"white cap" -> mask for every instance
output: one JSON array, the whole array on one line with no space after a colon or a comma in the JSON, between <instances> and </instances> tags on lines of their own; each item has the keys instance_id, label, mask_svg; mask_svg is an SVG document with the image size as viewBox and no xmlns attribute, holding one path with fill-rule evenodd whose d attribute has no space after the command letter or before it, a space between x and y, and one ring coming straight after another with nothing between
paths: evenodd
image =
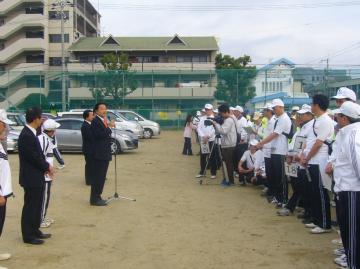
<instances>
[{"instance_id":1,"label":"white cap","mask_svg":"<svg viewBox=\"0 0 360 269\"><path fill-rule=\"evenodd\" d=\"M334 109L333 111L332 109L332 114L335 115L340 113L340 109Z\"/></svg>"},{"instance_id":2,"label":"white cap","mask_svg":"<svg viewBox=\"0 0 360 269\"><path fill-rule=\"evenodd\" d=\"M5 110L4 109L0 109L0 121L6 124L14 124L14 122L13 122L9 119L7 118L7 114Z\"/></svg>"},{"instance_id":3,"label":"white cap","mask_svg":"<svg viewBox=\"0 0 360 269\"><path fill-rule=\"evenodd\" d=\"M355 92L352 90L346 87L342 87L338 89L337 94L337 95L332 97L331 99L349 99L355 102L356 102L357 98Z\"/></svg>"},{"instance_id":4,"label":"white cap","mask_svg":"<svg viewBox=\"0 0 360 269\"><path fill-rule=\"evenodd\" d=\"M280 99L274 99L271 104L272 109L273 108L277 106L283 107L285 106L282 100Z\"/></svg>"},{"instance_id":5,"label":"white cap","mask_svg":"<svg viewBox=\"0 0 360 269\"><path fill-rule=\"evenodd\" d=\"M244 109L240 106L238 105L233 109L235 110L241 112L239 113L244 113Z\"/></svg>"},{"instance_id":6,"label":"white cap","mask_svg":"<svg viewBox=\"0 0 360 269\"><path fill-rule=\"evenodd\" d=\"M296 112L299 114L301 114L312 113L311 106L307 104L304 104L301 108L301 109Z\"/></svg>"},{"instance_id":7,"label":"white cap","mask_svg":"<svg viewBox=\"0 0 360 269\"><path fill-rule=\"evenodd\" d=\"M236 109L234 107L230 106L229 109L230 111L234 111Z\"/></svg>"},{"instance_id":8,"label":"white cap","mask_svg":"<svg viewBox=\"0 0 360 269\"><path fill-rule=\"evenodd\" d=\"M253 120L257 120L261 118L262 116L263 115L259 112L255 112L253 116Z\"/></svg>"},{"instance_id":9,"label":"white cap","mask_svg":"<svg viewBox=\"0 0 360 269\"><path fill-rule=\"evenodd\" d=\"M44 130L51 131L56 129L60 127L61 125L59 123L52 119L47 119L43 124L43 128Z\"/></svg>"},{"instance_id":10,"label":"white cap","mask_svg":"<svg viewBox=\"0 0 360 269\"><path fill-rule=\"evenodd\" d=\"M251 139L253 140L250 140L249 144L252 146L256 146L259 142L259 141L255 139Z\"/></svg>"},{"instance_id":11,"label":"white cap","mask_svg":"<svg viewBox=\"0 0 360 269\"><path fill-rule=\"evenodd\" d=\"M206 104L205 107L205 109L209 110L213 110L213 105L209 104Z\"/></svg>"},{"instance_id":12,"label":"white cap","mask_svg":"<svg viewBox=\"0 0 360 269\"><path fill-rule=\"evenodd\" d=\"M356 119L360 119L360 105L357 104L353 102L349 101L343 103L339 110L339 114L340 113L351 118Z\"/></svg>"},{"instance_id":13,"label":"white cap","mask_svg":"<svg viewBox=\"0 0 360 269\"><path fill-rule=\"evenodd\" d=\"M262 109L267 110L273 111L273 108L271 103L266 103L265 107Z\"/></svg>"},{"instance_id":14,"label":"white cap","mask_svg":"<svg viewBox=\"0 0 360 269\"><path fill-rule=\"evenodd\" d=\"M293 106L292 109L292 111L299 111L300 110L299 106Z\"/></svg>"},{"instance_id":15,"label":"white cap","mask_svg":"<svg viewBox=\"0 0 360 269\"><path fill-rule=\"evenodd\" d=\"M214 112L215 113L219 113L218 110L219 109L214 109L213 113Z\"/></svg>"}]
</instances>

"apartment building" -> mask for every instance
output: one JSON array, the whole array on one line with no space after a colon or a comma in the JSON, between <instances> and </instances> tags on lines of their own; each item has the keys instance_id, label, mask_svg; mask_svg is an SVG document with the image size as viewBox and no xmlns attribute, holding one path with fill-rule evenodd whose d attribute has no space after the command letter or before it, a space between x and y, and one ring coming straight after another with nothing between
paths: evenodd
<instances>
[{"instance_id":1,"label":"apartment building","mask_svg":"<svg viewBox=\"0 0 360 269\"><path fill-rule=\"evenodd\" d=\"M69 49L69 62L67 67L69 74L69 101L72 107L87 106L86 100L95 99L89 89L95 86L96 73L105 70L99 61L106 53L127 54L132 64L130 68L137 82L137 87L135 91L124 97L124 102L128 107L159 108L188 108L201 106L206 102L214 101L214 92L216 88L215 57L219 49L216 38L212 36L195 36L189 37L176 35L165 37L115 37L111 36L105 37L86 37L78 39Z\"/></svg>"},{"instance_id":2,"label":"apartment building","mask_svg":"<svg viewBox=\"0 0 360 269\"><path fill-rule=\"evenodd\" d=\"M0 107L7 108L20 102L27 96L32 93L43 93L48 96L50 91L52 84L58 84L59 79L55 72L61 70L61 17L58 11L57 1L51 0L0 0ZM69 1L64 9L64 34L66 57L68 60L67 50L72 43L83 36L92 37L100 36L100 15L88 0L75 0L70 3Z\"/></svg>"}]
</instances>

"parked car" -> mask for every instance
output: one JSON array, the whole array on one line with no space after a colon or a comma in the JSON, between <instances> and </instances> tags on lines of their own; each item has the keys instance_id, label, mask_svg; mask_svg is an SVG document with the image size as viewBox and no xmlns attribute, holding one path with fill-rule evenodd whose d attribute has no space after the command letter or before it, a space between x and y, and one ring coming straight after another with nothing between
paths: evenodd
<instances>
[{"instance_id":1,"label":"parked car","mask_svg":"<svg viewBox=\"0 0 360 269\"><path fill-rule=\"evenodd\" d=\"M7 143L6 141L7 151L10 152L14 152L18 150L18 140L21 130L17 129L12 128L14 127L9 126L10 129L8 134L7 135Z\"/></svg>"},{"instance_id":2,"label":"parked car","mask_svg":"<svg viewBox=\"0 0 360 269\"><path fill-rule=\"evenodd\" d=\"M115 120L116 129L120 129L119 130L131 132L137 135L138 138L143 138L144 134L144 130L140 124L127 120L127 119L111 110L108 110L108 120ZM82 117L83 111L77 110L73 110L75 111L65 112L58 112L58 117L65 118L78 118L82 119Z\"/></svg>"},{"instance_id":3,"label":"parked car","mask_svg":"<svg viewBox=\"0 0 360 269\"><path fill-rule=\"evenodd\" d=\"M14 122L15 123L10 125L13 129L22 130L26 123L26 120L24 114L20 113L8 112L7 115L10 120Z\"/></svg>"},{"instance_id":4,"label":"parked car","mask_svg":"<svg viewBox=\"0 0 360 269\"><path fill-rule=\"evenodd\" d=\"M82 152L82 144L81 127L83 123L83 119L71 118L63 118L55 120L62 125L56 130L56 135L58 142L58 147L60 151L67 152ZM138 148L138 137L132 133L115 129L112 134L111 148L112 154L117 153L117 154L124 151L131 150Z\"/></svg>"},{"instance_id":5,"label":"parked car","mask_svg":"<svg viewBox=\"0 0 360 269\"><path fill-rule=\"evenodd\" d=\"M160 125L156 122L149 120L145 118L139 114L133 111L127 110L114 110L119 114L120 114L130 121L138 122L143 128L144 130L144 138L149 139L153 137L153 136L157 136L160 135L161 130L160 129Z\"/></svg>"}]
</instances>

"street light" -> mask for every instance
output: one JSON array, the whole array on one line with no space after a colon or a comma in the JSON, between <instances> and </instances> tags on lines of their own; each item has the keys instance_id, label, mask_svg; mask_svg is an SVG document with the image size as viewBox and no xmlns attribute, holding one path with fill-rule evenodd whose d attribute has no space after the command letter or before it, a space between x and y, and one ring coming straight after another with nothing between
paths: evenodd
<instances>
[{"instance_id":1,"label":"street light","mask_svg":"<svg viewBox=\"0 0 360 269\"><path fill-rule=\"evenodd\" d=\"M65 54L64 41L65 43L64 36L64 21L68 19L64 11L65 7L69 6L70 7L74 7L74 4L69 1L63 0L57 0L55 3L51 4L52 8L52 9L57 11L57 16L59 16L61 20L61 48L62 68L62 110L66 112L66 90L65 71L65 67L66 69L65 62Z\"/></svg>"}]
</instances>

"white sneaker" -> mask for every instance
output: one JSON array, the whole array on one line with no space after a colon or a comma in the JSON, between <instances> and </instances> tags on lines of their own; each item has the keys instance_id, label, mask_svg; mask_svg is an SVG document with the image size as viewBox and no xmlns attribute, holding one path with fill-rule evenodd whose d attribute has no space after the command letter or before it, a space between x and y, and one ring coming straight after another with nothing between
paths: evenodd
<instances>
[{"instance_id":1,"label":"white sneaker","mask_svg":"<svg viewBox=\"0 0 360 269\"><path fill-rule=\"evenodd\" d=\"M345 254L345 250L342 246L341 248L335 249L333 252L333 254L337 256L341 256Z\"/></svg>"},{"instance_id":2,"label":"white sneaker","mask_svg":"<svg viewBox=\"0 0 360 269\"><path fill-rule=\"evenodd\" d=\"M2 253L4 254L0 254L0 261L2 261L7 260L11 258L11 254L7 253Z\"/></svg>"},{"instance_id":3,"label":"white sneaker","mask_svg":"<svg viewBox=\"0 0 360 269\"><path fill-rule=\"evenodd\" d=\"M60 165L56 168L59 170L61 170L65 168L67 166L63 165Z\"/></svg>"},{"instance_id":4,"label":"white sneaker","mask_svg":"<svg viewBox=\"0 0 360 269\"><path fill-rule=\"evenodd\" d=\"M333 244L342 246L343 245L342 242L341 238L337 239L334 239L331 241Z\"/></svg>"},{"instance_id":5,"label":"white sneaker","mask_svg":"<svg viewBox=\"0 0 360 269\"><path fill-rule=\"evenodd\" d=\"M46 221L44 221L40 224L40 228L46 228L50 227L51 223Z\"/></svg>"},{"instance_id":6,"label":"white sneaker","mask_svg":"<svg viewBox=\"0 0 360 269\"><path fill-rule=\"evenodd\" d=\"M311 228L310 233L314 234L318 234L329 233L333 230L329 229L324 229L320 227L316 227L312 229Z\"/></svg>"},{"instance_id":7,"label":"white sneaker","mask_svg":"<svg viewBox=\"0 0 360 269\"><path fill-rule=\"evenodd\" d=\"M195 177L197 178L201 178L205 176L201 174L200 174L199 174Z\"/></svg>"},{"instance_id":8,"label":"white sneaker","mask_svg":"<svg viewBox=\"0 0 360 269\"><path fill-rule=\"evenodd\" d=\"M343 254L343 255L339 257L334 259L335 264L336 264L340 266L343 268L347 268L348 267L347 263L347 259L345 254Z\"/></svg>"},{"instance_id":9,"label":"white sneaker","mask_svg":"<svg viewBox=\"0 0 360 269\"><path fill-rule=\"evenodd\" d=\"M318 226L313 223L309 223L305 224L306 229L307 228L311 228L312 229L318 227Z\"/></svg>"},{"instance_id":10,"label":"white sneaker","mask_svg":"<svg viewBox=\"0 0 360 269\"><path fill-rule=\"evenodd\" d=\"M278 202L276 198L273 198L271 202L271 204L278 204Z\"/></svg>"},{"instance_id":11,"label":"white sneaker","mask_svg":"<svg viewBox=\"0 0 360 269\"><path fill-rule=\"evenodd\" d=\"M45 221L50 223L51 224L55 223L55 220L50 218L46 218L48 219L45 219Z\"/></svg>"},{"instance_id":12,"label":"white sneaker","mask_svg":"<svg viewBox=\"0 0 360 269\"><path fill-rule=\"evenodd\" d=\"M216 179L216 175L212 175L211 178L212 179Z\"/></svg>"},{"instance_id":13,"label":"white sneaker","mask_svg":"<svg viewBox=\"0 0 360 269\"><path fill-rule=\"evenodd\" d=\"M292 213L291 212L290 210L286 208L282 208L281 210L277 211L277 214L280 216L288 216Z\"/></svg>"}]
</instances>

